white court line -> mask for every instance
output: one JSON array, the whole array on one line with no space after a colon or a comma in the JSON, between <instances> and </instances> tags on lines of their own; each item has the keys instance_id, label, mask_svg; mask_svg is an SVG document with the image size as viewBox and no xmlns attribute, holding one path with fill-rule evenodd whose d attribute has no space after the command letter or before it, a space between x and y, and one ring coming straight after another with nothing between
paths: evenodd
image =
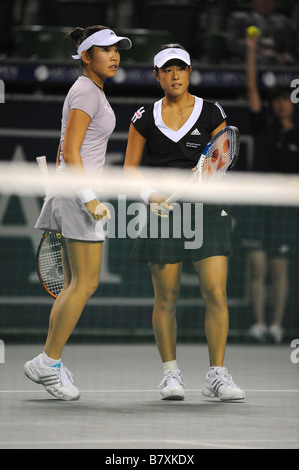
<instances>
[{"instance_id":1,"label":"white court line","mask_svg":"<svg viewBox=\"0 0 299 470\"><path fill-rule=\"evenodd\" d=\"M234 439L228 440L182 440L160 439L156 440L152 439L115 439L111 440L107 439L99 440L68 440L46 441L40 441L36 440L32 441L1 441L0 448L4 446L10 446L15 447L19 445L24 446L28 446L32 445L35 447L45 445L47 446L68 445L84 446L89 445L102 445L113 444L114 451L118 449L117 445L124 444L132 444L136 446L138 444L145 444L149 445L154 444L159 444L159 447L164 444L192 446L199 447L211 447L231 449L235 449L239 448L241 449L250 447L261 448L263 444L274 444L279 443L282 447L284 442L289 445L292 443L298 443L298 440L294 439L264 439L248 440L244 439L238 440ZM158 447L153 453L158 454L160 449ZM142 454L142 449L136 449ZM187 452L191 454L191 449Z\"/></svg>"}]
</instances>

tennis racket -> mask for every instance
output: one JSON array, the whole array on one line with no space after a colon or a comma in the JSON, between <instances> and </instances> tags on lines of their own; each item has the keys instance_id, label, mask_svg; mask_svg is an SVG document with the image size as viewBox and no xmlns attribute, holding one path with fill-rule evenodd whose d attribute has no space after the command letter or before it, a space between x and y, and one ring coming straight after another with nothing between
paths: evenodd
<instances>
[{"instance_id":1,"label":"tennis racket","mask_svg":"<svg viewBox=\"0 0 299 470\"><path fill-rule=\"evenodd\" d=\"M240 143L239 142L239 130L233 126L227 126L217 133L206 146L201 155L194 171L191 177L191 180L197 179L199 181L207 180L211 178L216 179L220 179L229 171L233 169L238 159ZM180 189L167 198L166 203L170 204L173 202L177 201L182 194Z\"/></svg>"},{"instance_id":2,"label":"tennis racket","mask_svg":"<svg viewBox=\"0 0 299 470\"><path fill-rule=\"evenodd\" d=\"M53 297L56 299L63 287L64 279L62 268L61 249L61 233L44 232L37 251L36 258L36 263L37 273L40 281L45 290Z\"/></svg>"},{"instance_id":3,"label":"tennis racket","mask_svg":"<svg viewBox=\"0 0 299 470\"><path fill-rule=\"evenodd\" d=\"M36 258L36 266L39 279L42 285L45 289L52 297L57 298L57 297L62 289L64 280L62 268L61 249L61 234L59 233L44 232L37 251ZM41 156L36 158L36 159L41 175L48 176L48 171L46 158L45 156ZM48 195L48 188L45 186L45 194Z\"/></svg>"}]
</instances>

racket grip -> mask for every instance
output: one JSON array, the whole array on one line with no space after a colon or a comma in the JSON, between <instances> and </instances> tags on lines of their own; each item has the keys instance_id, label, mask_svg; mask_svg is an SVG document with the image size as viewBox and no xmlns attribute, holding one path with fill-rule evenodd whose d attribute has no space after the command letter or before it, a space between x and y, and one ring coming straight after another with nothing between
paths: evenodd
<instances>
[{"instance_id":1,"label":"racket grip","mask_svg":"<svg viewBox=\"0 0 299 470\"><path fill-rule=\"evenodd\" d=\"M36 157L36 160L39 167L41 171L47 171L47 165L46 156L38 156L40 157Z\"/></svg>"},{"instance_id":2,"label":"racket grip","mask_svg":"<svg viewBox=\"0 0 299 470\"><path fill-rule=\"evenodd\" d=\"M42 176L46 178L50 175L48 175L48 170L46 156L38 156L40 157L36 157L36 159L41 175ZM44 187L45 193L47 196L48 190L47 186Z\"/></svg>"},{"instance_id":3,"label":"racket grip","mask_svg":"<svg viewBox=\"0 0 299 470\"><path fill-rule=\"evenodd\" d=\"M173 193L167 198L165 202L168 204L170 204L177 201L181 196L183 193L184 192L180 189ZM191 182L199 173L198 174L198 169L196 166L196 171L195 169L193 173L189 178L189 180L186 180Z\"/></svg>"},{"instance_id":4,"label":"racket grip","mask_svg":"<svg viewBox=\"0 0 299 470\"><path fill-rule=\"evenodd\" d=\"M168 204L170 204L177 201L180 197L182 193L182 192L178 190L178 191L175 192L167 198L165 202Z\"/></svg>"}]
</instances>

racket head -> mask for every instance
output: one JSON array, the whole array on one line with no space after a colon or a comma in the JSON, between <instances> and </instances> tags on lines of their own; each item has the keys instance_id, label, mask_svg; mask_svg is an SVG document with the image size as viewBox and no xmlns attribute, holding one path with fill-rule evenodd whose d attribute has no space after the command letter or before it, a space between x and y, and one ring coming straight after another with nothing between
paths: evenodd
<instances>
[{"instance_id":1,"label":"racket head","mask_svg":"<svg viewBox=\"0 0 299 470\"><path fill-rule=\"evenodd\" d=\"M224 176L226 172L231 171L235 165L238 159L240 144L239 131L237 127L233 126L227 126L217 133L207 145L204 150L196 167L196 176L201 180L203 179L214 178L218 179Z\"/></svg>"},{"instance_id":2,"label":"racket head","mask_svg":"<svg viewBox=\"0 0 299 470\"><path fill-rule=\"evenodd\" d=\"M62 289L64 281L62 268L61 247L61 234L52 232L44 232L37 251L36 258L36 263L37 273L40 281L45 290L53 297L56 299Z\"/></svg>"}]
</instances>

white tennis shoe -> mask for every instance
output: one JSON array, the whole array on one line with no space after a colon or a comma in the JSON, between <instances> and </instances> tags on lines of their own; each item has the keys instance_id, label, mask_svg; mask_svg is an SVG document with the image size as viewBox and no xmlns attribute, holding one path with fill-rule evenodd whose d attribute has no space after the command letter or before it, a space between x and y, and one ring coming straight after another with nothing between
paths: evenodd
<instances>
[{"instance_id":1,"label":"white tennis shoe","mask_svg":"<svg viewBox=\"0 0 299 470\"><path fill-rule=\"evenodd\" d=\"M181 371L177 369L173 371L167 371L164 375L164 377L158 388L161 388L161 400L184 400L185 396L184 390L183 385L184 387L183 377L182 379Z\"/></svg>"},{"instance_id":2,"label":"white tennis shoe","mask_svg":"<svg viewBox=\"0 0 299 470\"><path fill-rule=\"evenodd\" d=\"M247 334L248 339L252 341L258 342L262 342L266 340L267 331L267 327L266 325L257 323L251 326Z\"/></svg>"},{"instance_id":3,"label":"white tennis shoe","mask_svg":"<svg viewBox=\"0 0 299 470\"><path fill-rule=\"evenodd\" d=\"M274 342L275 343L281 343L283 338L284 332L284 331L279 325L275 325L275 324L269 327L267 332L267 336L269 340Z\"/></svg>"},{"instance_id":4,"label":"white tennis shoe","mask_svg":"<svg viewBox=\"0 0 299 470\"><path fill-rule=\"evenodd\" d=\"M80 392L73 384L73 377L71 372L60 362L51 367L44 364L43 361L43 354L41 354L25 364L24 369L25 375L35 383L43 385L47 392L59 399L67 401L80 399Z\"/></svg>"},{"instance_id":5,"label":"white tennis shoe","mask_svg":"<svg viewBox=\"0 0 299 470\"><path fill-rule=\"evenodd\" d=\"M231 400L238 400L245 399L245 394L243 390L237 385L233 381L232 376L229 374L227 369L223 367L219 367L209 371L206 376L204 385L202 390L202 394L206 397L212 398L217 397L222 401Z\"/></svg>"}]
</instances>

